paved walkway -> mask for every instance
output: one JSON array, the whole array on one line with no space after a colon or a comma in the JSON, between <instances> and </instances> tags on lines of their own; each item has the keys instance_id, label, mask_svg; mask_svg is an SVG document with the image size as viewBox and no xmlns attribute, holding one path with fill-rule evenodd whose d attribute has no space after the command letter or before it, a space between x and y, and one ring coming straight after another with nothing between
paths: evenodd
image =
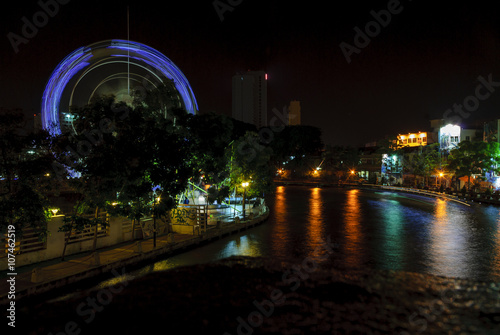
<instances>
[{"instance_id":1,"label":"paved walkway","mask_svg":"<svg viewBox=\"0 0 500 335\"><path fill-rule=\"evenodd\" d=\"M57 259L15 268L15 275L11 275L9 271L0 271L0 305L9 303L8 295L11 291L9 279L13 277L15 286L15 300L35 294L43 293L55 288L60 288L73 283L100 275L107 274L113 269L150 260L156 257L164 257L173 252L205 242L252 227L265 221L270 213L268 208L262 215L243 221L239 221L219 227L213 227L200 235L174 233L157 237L155 246L152 238L141 240L126 242L109 247L98 249L96 253L90 252L67 256L64 261Z\"/></svg>"},{"instance_id":2,"label":"paved walkway","mask_svg":"<svg viewBox=\"0 0 500 335\"><path fill-rule=\"evenodd\" d=\"M155 249L153 239L149 239L124 243L107 248L98 249L97 253L87 252L75 255L66 256L64 261L57 259L20 267L16 268L15 276L10 276L8 271L2 271L0 277L3 278L0 282L0 304L5 303L10 289L10 283L6 281L10 278L15 278L15 284L16 298L25 296L35 292L42 292L51 288L62 286L66 283L72 282L68 278L80 279L90 277L107 271L115 266L125 263L129 263L134 260L141 260L144 256L152 253L159 254L194 244L201 237L194 235L189 235L173 233L173 241L167 236L158 237L156 241L156 247Z\"/></svg>"}]
</instances>

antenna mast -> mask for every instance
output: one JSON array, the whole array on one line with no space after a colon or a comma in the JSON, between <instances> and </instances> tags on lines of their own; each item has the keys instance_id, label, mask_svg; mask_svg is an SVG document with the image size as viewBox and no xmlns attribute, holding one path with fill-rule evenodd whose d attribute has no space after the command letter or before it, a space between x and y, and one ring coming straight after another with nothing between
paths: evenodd
<instances>
[{"instance_id":1,"label":"antenna mast","mask_svg":"<svg viewBox=\"0 0 500 335\"><path fill-rule=\"evenodd\" d=\"M127 82L127 93L130 97L130 48L127 48ZM127 6L127 41L130 42L129 20L129 6Z\"/></svg>"}]
</instances>

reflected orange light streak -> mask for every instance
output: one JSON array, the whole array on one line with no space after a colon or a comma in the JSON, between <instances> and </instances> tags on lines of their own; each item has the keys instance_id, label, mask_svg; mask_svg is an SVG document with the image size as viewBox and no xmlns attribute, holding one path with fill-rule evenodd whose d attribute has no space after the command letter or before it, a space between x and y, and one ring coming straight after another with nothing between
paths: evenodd
<instances>
[{"instance_id":1,"label":"reflected orange light streak","mask_svg":"<svg viewBox=\"0 0 500 335\"><path fill-rule=\"evenodd\" d=\"M361 267L361 252L360 247L361 233L360 220L361 216L360 211L360 205L358 195L359 191L355 189L348 191L344 210L345 232L346 241L345 246L346 263L350 266L357 267Z\"/></svg>"},{"instance_id":2,"label":"reflected orange light streak","mask_svg":"<svg viewBox=\"0 0 500 335\"><path fill-rule=\"evenodd\" d=\"M272 241L273 249L275 249L276 253L283 255L286 253L286 249L285 244L287 232L287 213L286 188L282 186L277 186L274 207L274 214L276 219L273 231Z\"/></svg>"},{"instance_id":3,"label":"reflected orange light streak","mask_svg":"<svg viewBox=\"0 0 500 335\"><path fill-rule=\"evenodd\" d=\"M309 256L311 257L320 256L313 253L321 243L322 240L323 224L322 212L323 202L320 188L312 188L309 199L309 211L307 227L308 231L308 239L307 243L310 249Z\"/></svg>"}]
</instances>

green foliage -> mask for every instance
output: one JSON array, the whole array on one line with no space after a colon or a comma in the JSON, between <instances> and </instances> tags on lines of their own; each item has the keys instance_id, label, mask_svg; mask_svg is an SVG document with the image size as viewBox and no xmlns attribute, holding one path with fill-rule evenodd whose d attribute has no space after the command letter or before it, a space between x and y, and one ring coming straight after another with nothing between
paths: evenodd
<instances>
[{"instance_id":1,"label":"green foliage","mask_svg":"<svg viewBox=\"0 0 500 335\"><path fill-rule=\"evenodd\" d=\"M230 190L229 186L223 185L219 187L215 185L212 185L208 190L208 202L212 204L213 204L216 200L218 204L221 204L230 194Z\"/></svg>"},{"instance_id":2,"label":"green foliage","mask_svg":"<svg viewBox=\"0 0 500 335\"><path fill-rule=\"evenodd\" d=\"M0 116L0 230L4 230L7 225L14 225L21 235L23 227L36 228L42 239L46 234L46 223L50 216L48 212L49 204L49 196L56 191L58 183L52 171L52 157L50 153L51 144L49 134L43 131L36 133L28 133L25 129L25 119L22 111L17 110L13 111L1 111Z\"/></svg>"},{"instance_id":3,"label":"green foliage","mask_svg":"<svg viewBox=\"0 0 500 335\"><path fill-rule=\"evenodd\" d=\"M193 156L192 161L194 172L194 180L204 174L204 181L208 184L218 184L224 181L229 175L227 158L225 154L231 144L232 140L234 126L232 120L224 116L212 114L203 114L201 115L191 116L188 121L187 127L189 131L190 148L190 152Z\"/></svg>"},{"instance_id":4,"label":"green foliage","mask_svg":"<svg viewBox=\"0 0 500 335\"><path fill-rule=\"evenodd\" d=\"M289 168L299 167L303 164L305 156L310 156L319 155L323 147L321 135L321 131L318 127L299 125L295 125L293 126L285 126L280 132L274 132L274 136L268 145L272 150L272 155L271 155L275 168L279 167L282 161L288 161L290 157L295 157L290 162Z\"/></svg>"},{"instance_id":5,"label":"green foliage","mask_svg":"<svg viewBox=\"0 0 500 335\"><path fill-rule=\"evenodd\" d=\"M259 144L259 135L249 131L245 136L234 142L230 152L231 156L231 164L230 185L231 189L236 188L242 190L242 182L249 182L247 189L247 194L249 197L254 196L258 196L270 191L273 183L272 178L274 169L271 164L271 160L272 149L263 145Z\"/></svg>"},{"instance_id":6,"label":"green foliage","mask_svg":"<svg viewBox=\"0 0 500 335\"><path fill-rule=\"evenodd\" d=\"M441 161L439 151L439 143L435 143L425 146L421 146L413 150L412 152L405 154L405 168L404 166L405 172L418 176L423 177L427 185L430 176L436 173L436 170L439 169Z\"/></svg>"},{"instance_id":7,"label":"green foliage","mask_svg":"<svg viewBox=\"0 0 500 335\"><path fill-rule=\"evenodd\" d=\"M358 150L354 148L346 146L327 146L325 150L322 155L323 161L323 168L327 170L338 171L348 171L356 168L360 163L360 155Z\"/></svg>"},{"instance_id":8,"label":"green foliage","mask_svg":"<svg viewBox=\"0 0 500 335\"><path fill-rule=\"evenodd\" d=\"M500 156L498 143L494 142L477 142L463 141L459 143L458 147L451 150L447 160L448 168L449 170L454 172L457 177L468 177L468 189L471 188L470 182L471 176L475 174L480 175L484 175L485 172L490 171L498 172L498 168L500 161Z\"/></svg>"},{"instance_id":9,"label":"green foliage","mask_svg":"<svg viewBox=\"0 0 500 335\"><path fill-rule=\"evenodd\" d=\"M189 143L186 139L186 128L182 127L187 117L184 111L175 109L169 111L169 117L165 118L161 110L155 108L164 108L164 102L154 104L154 96L148 96L149 105L136 103L135 108L122 103L116 103L113 96L98 97L90 104L81 108L74 108L72 112L74 117L73 126L77 133L68 133L59 143L59 161L64 162L81 175L79 178L73 178L70 182L73 187L84 196L84 200L89 206L97 209L105 208L115 215L123 215L136 220L149 213L153 194L152 190L155 186L165 199L173 197L185 188L193 170ZM82 148L85 144L87 151L76 156L71 148ZM109 202L118 202L120 205L113 208L109 206Z\"/></svg>"}]
</instances>

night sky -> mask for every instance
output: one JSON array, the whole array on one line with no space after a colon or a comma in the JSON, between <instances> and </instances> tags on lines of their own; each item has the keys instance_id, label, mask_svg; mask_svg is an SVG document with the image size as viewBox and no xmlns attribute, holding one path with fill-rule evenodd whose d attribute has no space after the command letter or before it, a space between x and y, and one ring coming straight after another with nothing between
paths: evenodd
<instances>
[{"instance_id":1,"label":"night sky","mask_svg":"<svg viewBox=\"0 0 500 335\"><path fill-rule=\"evenodd\" d=\"M493 2L483 1L422 1L360 1L320 1L299 2L283 1L233 0L233 10L224 12L222 22L211 0L197 1L93 1L72 0L60 7L26 44L20 44L16 54L8 38L10 32L22 35L23 16L32 21L33 15L42 9L36 0L2 3L0 26L2 30L0 61L0 108L21 108L30 114L38 111L45 84L52 71L63 58L78 47L113 38L127 39L127 4L130 9L130 39L153 47L171 59L183 72L193 88L201 111L231 115L231 76L239 71L264 69L268 74L268 115L272 117L274 108L280 110L292 100L301 100L303 124L321 127L325 144L359 145L402 132L428 130L430 119L442 118L446 110L476 94L479 76L500 83L500 21ZM372 31L369 43L351 55L351 63L347 61L340 46L342 42L355 46L355 26L364 31L367 23L375 20L370 11L387 10L388 6L398 13L391 14L390 22L378 31ZM475 107L469 116L461 118L464 126L500 117L500 85Z\"/></svg>"}]
</instances>

